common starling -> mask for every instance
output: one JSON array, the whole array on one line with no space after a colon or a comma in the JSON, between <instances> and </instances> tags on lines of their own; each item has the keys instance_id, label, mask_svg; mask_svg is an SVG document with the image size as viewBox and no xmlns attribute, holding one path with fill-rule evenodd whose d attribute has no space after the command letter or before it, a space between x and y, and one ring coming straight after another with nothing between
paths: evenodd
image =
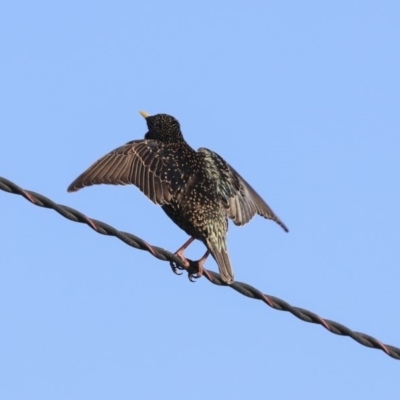
<instances>
[{"instance_id":1,"label":"common starling","mask_svg":"<svg viewBox=\"0 0 400 400\"><path fill-rule=\"evenodd\" d=\"M182 134L179 122L172 116L165 114L149 115L141 110L140 114L146 119L148 130L143 140L133 140L103 156L78 177L68 188L68 192L74 192L86 186L97 184L108 184L119 185L134 184L154 203L160 205L167 215L191 237L175 254L179 256L187 268L190 264L184 255L185 249L196 239L202 241L208 249L203 257L197 261L198 271L197 276L201 276L206 258L211 254L216 261L223 281L230 285L233 281L234 277L228 253L226 238L228 227L228 216L236 225L243 226L256 214L275 221L288 233L287 228L249 184L221 157L214 152L203 147L196 151L189 146Z\"/></svg>"}]
</instances>

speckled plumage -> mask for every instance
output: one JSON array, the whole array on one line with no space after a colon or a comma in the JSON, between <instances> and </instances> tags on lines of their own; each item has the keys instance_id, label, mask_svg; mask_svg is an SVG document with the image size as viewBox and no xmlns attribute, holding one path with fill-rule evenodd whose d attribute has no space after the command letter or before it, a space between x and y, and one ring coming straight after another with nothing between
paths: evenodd
<instances>
[{"instance_id":1,"label":"speckled plumage","mask_svg":"<svg viewBox=\"0 0 400 400\"><path fill-rule=\"evenodd\" d=\"M204 148L195 151L185 141L181 132L179 123L174 117L164 114L158 114L153 116L140 112L146 119L149 131L145 135L145 139L131 141L102 157L77 178L68 188L69 193L94 184L110 184L119 185L134 184L153 202L160 205L168 216L193 239L201 240L206 246L208 250L199 263L200 273L205 260L210 252L217 263L223 280L229 284L233 282L233 271L229 259L226 241L226 235L228 228L228 217L238 226L244 225L256 214L275 221L287 232L286 227L248 183L227 163L216 153ZM190 240L176 252L186 262L183 252L192 241Z\"/></svg>"}]
</instances>

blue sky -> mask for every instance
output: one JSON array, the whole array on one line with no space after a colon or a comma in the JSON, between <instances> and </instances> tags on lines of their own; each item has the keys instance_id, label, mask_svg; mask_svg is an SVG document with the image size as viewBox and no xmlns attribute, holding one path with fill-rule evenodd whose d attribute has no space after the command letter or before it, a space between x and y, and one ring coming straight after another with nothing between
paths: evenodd
<instances>
[{"instance_id":1,"label":"blue sky","mask_svg":"<svg viewBox=\"0 0 400 400\"><path fill-rule=\"evenodd\" d=\"M134 187L96 186L69 195L65 190L72 180L100 156L132 139L142 138L147 129L138 111L170 113L179 119L186 138L193 147L207 147L219 153L255 187L291 230L287 235L275 224L258 217L242 228L230 226L228 243L236 279L253 285L262 291L400 347L399 292L399 203L400 3L393 1L212 1L57 1L3 1L0 5L0 175L20 185L140 237L150 243L175 251L188 237ZM191 285L185 276L175 277L167 264L109 237L100 236L87 227L66 220L54 212L33 206L22 198L0 192L0 211L2 260L0 270L0 398L5 399L169 399L281 398L334 399L341 398L398 399L400 364L384 354L277 311L226 288L217 287L202 279ZM203 244L195 243L187 252L194 259L203 255ZM206 267L217 270L211 258Z\"/></svg>"}]
</instances>

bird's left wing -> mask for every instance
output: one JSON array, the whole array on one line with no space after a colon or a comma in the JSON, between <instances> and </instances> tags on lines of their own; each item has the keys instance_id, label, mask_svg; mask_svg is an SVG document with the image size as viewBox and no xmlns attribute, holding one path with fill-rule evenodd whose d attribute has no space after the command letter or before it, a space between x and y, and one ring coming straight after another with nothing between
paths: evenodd
<instances>
[{"instance_id":1,"label":"bird's left wing","mask_svg":"<svg viewBox=\"0 0 400 400\"><path fill-rule=\"evenodd\" d=\"M203 154L204 160L207 166L206 170L214 179L217 184L217 191L224 206L227 209L228 217L232 219L235 225L245 225L256 213L277 223L288 233L288 229L284 224L260 196L223 158L216 153L205 148L200 148L198 153Z\"/></svg>"}]
</instances>

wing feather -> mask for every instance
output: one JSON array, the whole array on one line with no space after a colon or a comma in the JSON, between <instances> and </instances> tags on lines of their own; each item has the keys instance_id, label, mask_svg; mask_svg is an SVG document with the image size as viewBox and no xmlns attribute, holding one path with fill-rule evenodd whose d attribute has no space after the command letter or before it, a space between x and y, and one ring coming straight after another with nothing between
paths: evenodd
<instances>
[{"instance_id":1,"label":"wing feather","mask_svg":"<svg viewBox=\"0 0 400 400\"><path fill-rule=\"evenodd\" d=\"M128 143L116 149L102 157L91 166L76 179L71 184L68 188L68 192L74 192L84 187L99 184L106 184L121 185L134 184L152 201L157 204L163 205L169 203L172 197L172 190L170 182L165 179L168 170L174 170L175 166L175 160L167 144L153 140L136 140Z\"/></svg>"},{"instance_id":2,"label":"wing feather","mask_svg":"<svg viewBox=\"0 0 400 400\"><path fill-rule=\"evenodd\" d=\"M199 153L203 154L204 161L207 165L207 169L216 178L217 186L217 191L220 196L222 204L226 207L228 217L233 220L234 224L241 226L249 222L254 215L258 214L267 219L271 219L277 223L287 232L289 230L266 203L250 185L238 174L236 170L232 167L216 153L204 148L200 148Z\"/></svg>"}]
</instances>

